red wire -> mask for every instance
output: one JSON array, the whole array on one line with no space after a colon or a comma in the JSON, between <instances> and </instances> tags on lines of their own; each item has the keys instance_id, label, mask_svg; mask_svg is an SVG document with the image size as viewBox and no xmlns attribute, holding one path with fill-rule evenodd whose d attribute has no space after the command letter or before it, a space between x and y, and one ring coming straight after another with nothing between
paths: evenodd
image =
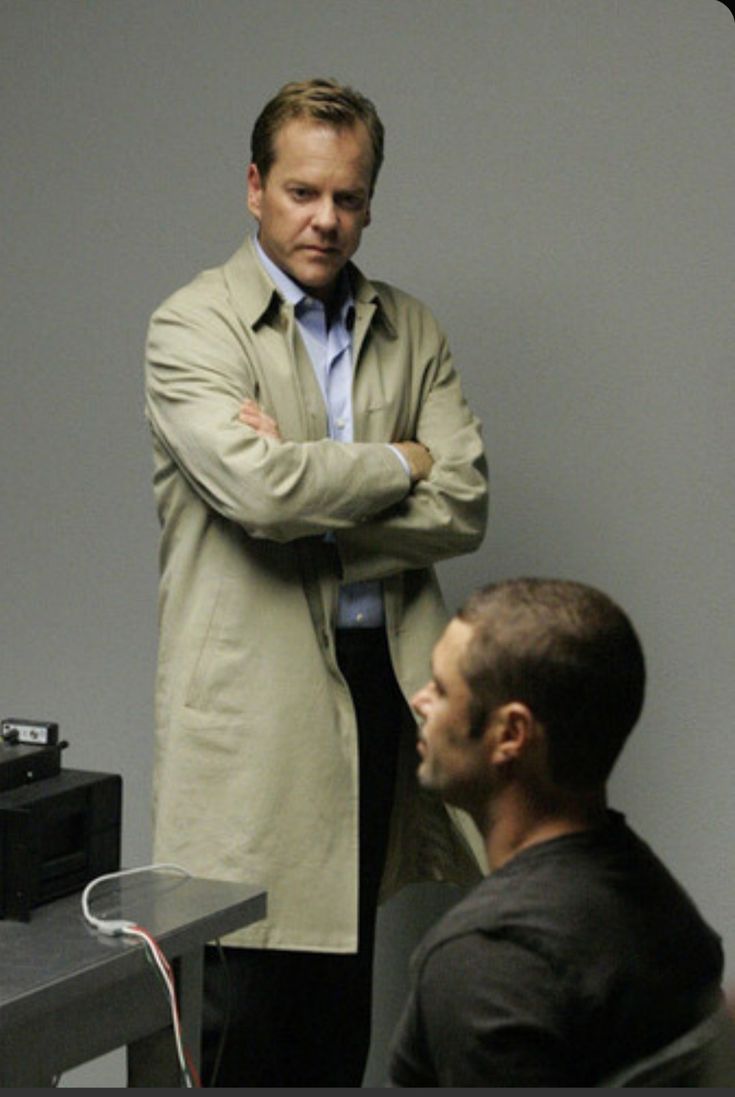
<instances>
[{"instance_id":1,"label":"red wire","mask_svg":"<svg viewBox=\"0 0 735 1097\"><path fill-rule=\"evenodd\" d=\"M188 1049L184 1046L184 1054L190 1075L194 1084L194 1088L202 1088L201 1080L197 1070L194 1064Z\"/></svg>"},{"instance_id":2,"label":"red wire","mask_svg":"<svg viewBox=\"0 0 735 1097\"><path fill-rule=\"evenodd\" d=\"M181 1035L181 1023L177 999L175 991L175 984L173 972L167 958L156 940L148 930L137 924L130 927L135 932L134 935L139 935L145 938L154 954L161 962L169 987L169 995L172 1014L176 1031ZM201 1088L201 1081L188 1049L184 1046L182 1040L182 1049L186 1065L195 1088Z\"/></svg>"}]
</instances>

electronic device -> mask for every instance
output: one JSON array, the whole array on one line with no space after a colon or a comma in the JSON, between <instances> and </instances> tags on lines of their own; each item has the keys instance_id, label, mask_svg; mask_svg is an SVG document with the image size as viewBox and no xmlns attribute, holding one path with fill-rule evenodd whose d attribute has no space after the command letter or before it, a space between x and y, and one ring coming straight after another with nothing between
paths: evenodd
<instances>
[{"instance_id":1,"label":"electronic device","mask_svg":"<svg viewBox=\"0 0 735 1097\"><path fill-rule=\"evenodd\" d=\"M58 741L58 725L35 721L3 720L0 741L0 917L28 921L33 907L79 890L99 875L120 869L122 782L120 775L61 769L60 753L69 744Z\"/></svg>"},{"instance_id":2,"label":"electronic device","mask_svg":"<svg viewBox=\"0 0 735 1097\"><path fill-rule=\"evenodd\" d=\"M3 740L10 742L16 742L29 745L56 745L58 741L59 724L54 722L30 720L14 718L5 718L0 723L0 734Z\"/></svg>"}]
</instances>

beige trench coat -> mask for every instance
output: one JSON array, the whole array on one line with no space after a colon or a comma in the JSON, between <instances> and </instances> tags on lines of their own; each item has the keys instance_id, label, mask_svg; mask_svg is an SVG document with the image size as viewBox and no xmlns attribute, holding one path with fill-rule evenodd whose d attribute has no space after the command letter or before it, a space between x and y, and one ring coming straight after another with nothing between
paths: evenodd
<instances>
[{"instance_id":1,"label":"beige trench coat","mask_svg":"<svg viewBox=\"0 0 735 1097\"><path fill-rule=\"evenodd\" d=\"M335 662L335 609L340 578L335 553L324 541L325 532L335 533L343 580L382 579L390 650L401 687L408 698L427 678L432 647L447 618L431 563L478 547L484 532L487 506L485 464L479 426L464 401L444 338L423 305L385 284L370 284L352 267L356 302L353 397L355 444L329 441L324 401L295 325L292 307L282 303L247 242L222 268L206 271L164 303L152 317L147 345L146 412L154 440L154 489L162 526L154 790L154 856L180 863L197 875L259 883L268 889L268 919L228 939L228 944L350 953L357 945L357 817L356 727L351 698ZM403 749L383 895L422 877L471 883L479 875L475 851L440 803L416 787L415 728L401 730ZM406 494L406 473L384 442L416 438L430 448L435 462L430 479ZM284 443L262 438L238 421L239 406L250 395L278 422Z\"/></svg>"}]
</instances>

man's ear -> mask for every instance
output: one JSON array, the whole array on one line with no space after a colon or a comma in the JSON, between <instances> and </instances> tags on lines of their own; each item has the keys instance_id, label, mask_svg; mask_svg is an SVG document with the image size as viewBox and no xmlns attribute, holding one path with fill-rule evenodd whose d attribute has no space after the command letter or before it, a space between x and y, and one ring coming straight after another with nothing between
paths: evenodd
<instances>
[{"instance_id":1,"label":"man's ear","mask_svg":"<svg viewBox=\"0 0 735 1097\"><path fill-rule=\"evenodd\" d=\"M490 759L494 765L505 765L518 760L528 749L534 734L536 722L531 710L524 703L512 701L500 706L495 712L488 730L492 735Z\"/></svg>"},{"instance_id":2,"label":"man's ear","mask_svg":"<svg viewBox=\"0 0 735 1097\"><path fill-rule=\"evenodd\" d=\"M247 175L247 203L249 211L256 219L260 220L261 205L263 186L259 170L255 164L251 162L249 165Z\"/></svg>"}]
</instances>

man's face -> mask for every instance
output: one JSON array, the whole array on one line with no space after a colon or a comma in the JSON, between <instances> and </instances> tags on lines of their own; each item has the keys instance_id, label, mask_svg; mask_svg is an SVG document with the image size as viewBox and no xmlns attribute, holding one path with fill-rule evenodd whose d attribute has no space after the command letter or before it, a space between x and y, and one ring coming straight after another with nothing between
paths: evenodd
<instances>
[{"instance_id":1,"label":"man's face","mask_svg":"<svg viewBox=\"0 0 735 1097\"><path fill-rule=\"evenodd\" d=\"M361 121L351 128L338 128L309 119L291 119L277 132L274 143L275 159L264 181L254 163L248 169L248 208L259 222L259 241L265 252L276 264L312 295L326 301L332 293L341 270L358 248L363 228L369 224L372 150L367 129Z\"/></svg>"},{"instance_id":2,"label":"man's face","mask_svg":"<svg viewBox=\"0 0 735 1097\"><path fill-rule=\"evenodd\" d=\"M460 669L461 660L472 633L471 626L456 618L451 621L434 649L432 659L432 678L411 700L412 707L422 721L419 729L417 749L421 759L418 770L418 780L423 787L437 792L448 802L471 810L474 805L483 800L492 781L484 737L470 737L470 689Z\"/></svg>"}]
</instances>

